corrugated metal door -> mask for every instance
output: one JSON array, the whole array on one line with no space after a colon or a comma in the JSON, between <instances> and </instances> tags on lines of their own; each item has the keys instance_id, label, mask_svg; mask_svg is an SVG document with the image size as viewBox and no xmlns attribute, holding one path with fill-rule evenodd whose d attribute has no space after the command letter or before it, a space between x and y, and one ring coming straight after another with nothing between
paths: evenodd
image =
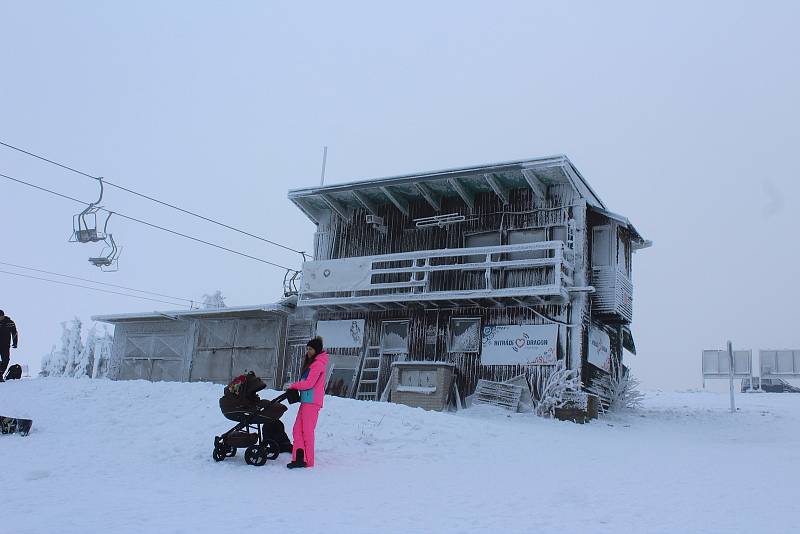
<instances>
[{"instance_id":1,"label":"corrugated metal door","mask_svg":"<svg viewBox=\"0 0 800 534\"><path fill-rule=\"evenodd\" d=\"M198 321L198 345L192 364L190 381L209 381L221 383L227 383L235 376L251 370L264 380L268 387L274 387L277 362L278 328L278 320L251 318L253 319L206 320Z\"/></svg>"},{"instance_id":2,"label":"corrugated metal door","mask_svg":"<svg viewBox=\"0 0 800 534\"><path fill-rule=\"evenodd\" d=\"M232 365L233 375L237 375L249 370L253 371L271 388L275 387L277 363L277 341L278 325L276 320L250 319L238 319L237 323Z\"/></svg>"},{"instance_id":3,"label":"corrugated metal door","mask_svg":"<svg viewBox=\"0 0 800 534\"><path fill-rule=\"evenodd\" d=\"M120 378L129 380L140 379L155 381L180 381L182 377L183 359L187 339L185 334L143 333L139 334L128 334L125 343Z\"/></svg>"},{"instance_id":4,"label":"corrugated metal door","mask_svg":"<svg viewBox=\"0 0 800 534\"><path fill-rule=\"evenodd\" d=\"M198 331L197 348L191 366L190 381L208 381L222 383L228 383L231 378L231 365L236 324L236 320L199 320L197 327Z\"/></svg>"}]
</instances>

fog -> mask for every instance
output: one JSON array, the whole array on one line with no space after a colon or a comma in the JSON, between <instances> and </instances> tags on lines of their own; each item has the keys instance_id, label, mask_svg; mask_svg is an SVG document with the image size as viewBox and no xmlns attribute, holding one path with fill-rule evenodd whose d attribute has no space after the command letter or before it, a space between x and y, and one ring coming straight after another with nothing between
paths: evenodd
<instances>
[{"instance_id":1,"label":"fog","mask_svg":"<svg viewBox=\"0 0 800 534\"><path fill-rule=\"evenodd\" d=\"M728 338L739 348L800 348L795 310L799 294L796 204L800 163L797 158L800 84L796 2L672 2L667 4L596 2L468 2L338 3L246 2L26 3L0 2L0 139L134 189L300 249L311 250L314 226L286 198L287 190L319 183L322 147L329 146L326 183L566 153L611 210L626 215L654 246L634 255L634 334L639 355L626 357L645 388L700 388L700 350L723 347ZM115 239L124 247L118 273L101 273L86 261L98 247L67 242L78 204L0 178L1 261L193 299L220 288L231 306L275 301L282 293L283 270L118 218L110 220ZM41 356L60 340L60 322L77 315L89 326L90 315L176 308L165 304L0 274L0 307L18 323L21 339L11 358L37 368ZM105 192L105 206L275 263L300 268L300 256L112 189ZM0 172L89 202L97 197L97 182L0 147Z\"/></svg>"}]
</instances>

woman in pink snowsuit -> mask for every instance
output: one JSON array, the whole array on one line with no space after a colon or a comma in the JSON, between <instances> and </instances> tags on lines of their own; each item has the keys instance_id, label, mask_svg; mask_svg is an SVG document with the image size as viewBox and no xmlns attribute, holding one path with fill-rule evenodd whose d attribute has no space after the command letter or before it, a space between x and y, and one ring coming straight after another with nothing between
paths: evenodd
<instances>
[{"instance_id":1,"label":"woman in pink snowsuit","mask_svg":"<svg viewBox=\"0 0 800 534\"><path fill-rule=\"evenodd\" d=\"M319 412L323 405L325 389L326 366L329 360L328 355L323 348L323 341L321 337L316 337L307 343L306 355L301 370L301 380L290 385L289 389L299 390L301 403L293 429L293 461L286 466L289 468L297 468L314 467L314 438Z\"/></svg>"}]
</instances>

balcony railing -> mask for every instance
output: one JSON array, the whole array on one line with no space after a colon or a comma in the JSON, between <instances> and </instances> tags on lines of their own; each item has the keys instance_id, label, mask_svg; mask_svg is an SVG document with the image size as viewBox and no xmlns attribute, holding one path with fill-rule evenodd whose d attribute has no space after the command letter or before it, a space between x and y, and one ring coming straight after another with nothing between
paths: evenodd
<instances>
[{"instance_id":1,"label":"balcony railing","mask_svg":"<svg viewBox=\"0 0 800 534\"><path fill-rule=\"evenodd\" d=\"M299 306L341 306L373 304L380 307L388 303L400 304L421 301L498 301L507 299L568 300L568 289L572 284L572 251L561 241L543 242L509 245L418 251L413 252L304 262L299 294Z\"/></svg>"}]
</instances>

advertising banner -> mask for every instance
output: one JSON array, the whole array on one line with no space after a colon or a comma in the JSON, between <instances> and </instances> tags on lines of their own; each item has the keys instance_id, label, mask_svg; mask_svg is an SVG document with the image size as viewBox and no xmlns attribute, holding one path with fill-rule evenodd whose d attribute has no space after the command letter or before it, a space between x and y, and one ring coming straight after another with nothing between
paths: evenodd
<instances>
[{"instance_id":1,"label":"advertising banner","mask_svg":"<svg viewBox=\"0 0 800 534\"><path fill-rule=\"evenodd\" d=\"M481 365L548 365L556 363L556 353L558 330L558 325L524 325L484 326L482 335Z\"/></svg>"}]
</instances>

